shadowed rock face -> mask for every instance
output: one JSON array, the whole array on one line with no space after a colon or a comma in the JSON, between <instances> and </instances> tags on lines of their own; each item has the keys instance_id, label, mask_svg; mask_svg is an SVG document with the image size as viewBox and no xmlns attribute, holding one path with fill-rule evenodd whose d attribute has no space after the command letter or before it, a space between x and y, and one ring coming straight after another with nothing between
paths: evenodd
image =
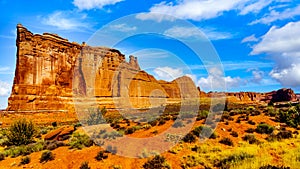
<instances>
[{"instance_id":1,"label":"shadowed rock face","mask_svg":"<svg viewBox=\"0 0 300 169\"><path fill-rule=\"evenodd\" d=\"M7 110L12 111L46 111L50 110L57 111L74 111L74 107L73 96L91 97L95 99L100 106L106 106L106 108L114 108L117 106L123 106L130 103L134 108L158 106L163 98L165 104L167 99L177 99L179 102L181 97L197 97L198 91L192 80L187 77L179 78L171 82L158 81L151 75L141 70L136 57L132 56L129 57L129 62L126 62L124 55L119 50L103 47L94 47L88 46L84 43L80 45L74 42L70 42L66 39L62 38L55 34L44 33L44 35L34 34L21 25L17 25L17 38L16 42L17 50L17 59L14 82L11 95L9 99ZM115 103L114 98L118 98L123 101L122 104ZM158 104L155 99L158 99Z\"/></svg>"}]
</instances>

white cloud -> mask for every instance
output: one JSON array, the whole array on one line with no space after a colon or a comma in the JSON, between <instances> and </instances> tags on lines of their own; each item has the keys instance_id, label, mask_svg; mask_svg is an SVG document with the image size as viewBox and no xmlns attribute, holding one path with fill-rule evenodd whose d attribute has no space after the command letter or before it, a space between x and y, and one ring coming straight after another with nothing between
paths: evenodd
<instances>
[{"instance_id":1,"label":"white cloud","mask_svg":"<svg viewBox=\"0 0 300 169\"><path fill-rule=\"evenodd\" d=\"M11 89L11 85L10 84L6 82L0 81L0 96L9 96Z\"/></svg>"},{"instance_id":2,"label":"white cloud","mask_svg":"<svg viewBox=\"0 0 300 169\"><path fill-rule=\"evenodd\" d=\"M153 71L158 79L169 81L171 81L175 79L184 75L183 70L179 68L163 67L157 67L159 68L155 68Z\"/></svg>"},{"instance_id":3,"label":"white cloud","mask_svg":"<svg viewBox=\"0 0 300 169\"><path fill-rule=\"evenodd\" d=\"M278 28L274 26L270 28L270 30L262 37L262 41L255 45L251 54L268 53L279 53L281 54L295 52L300 52L299 45L300 47L300 21L298 22L291 22L287 24L281 28Z\"/></svg>"},{"instance_id":4,"label":"white cloud","mask_svg":"<svg viewBox=\"0 0 300 169\"><path fill-rule=\"evenodd\" d=\"M122 0L74 0L73 3L73 4L81 10L99 9L103 8L105 6L109 5L113 5L119 2L124 1Z\"/></svg>"},{"instance_id":5,"label":"white cloud","mask_svg":"<svg viewBox=\"0 0 300 169\"><path fill-rule=\"evenodd\" d=\"M257 38L256 37L253 33L251 36L245 37L242 41L242 43L251 42L256 42L260 40Z\"/></svg>"},{"instance_id":6,"label":"white cloud","mask_svg":"<svg viewBox=\"0 0 300 169\"><path fill-rule=\"evenodd\" d=\"M61 30L81 30L82 28L86 29L90 28L90 26L89 24L85 22L85 20L87 17L87 15L74 11L57 11L43 18L42 21L43 24L55 27Z\"/></svg>"},{"instance_id":7,"label":"white cloud","mask_svg":"<svg viewBox=\"0 0 300 169\"><path fill-rule=\"evenodd\" d=\"M110 27L113 31L114 30L122 32L131 32L136 30L138 28L134 26L131 26L133 27L126 25L128 24L119 24L115 25L110 25Z\"/></svg>"},{"instance_id":8,"label":"white cloud","mask_svg":"<svg viewBox=\"0 0 300 169\"><path fill-rule=\"evenodd\" d=\"M264 72L257 69L253 69L255 70L252 70L252 76L253 76L250 80L251 82L259 84L261 83L264 77L265 72L264 74Z\"/></svg>"},{"instance_id":9,"label":"white cloud","mask_svg":"<svg viewBox=\"0 0 300 169\"><path fill-rule=\"evenodd\" d=\"M7 66L3 67L0 66L0 74L13 74L13 72L10 68L10 67Z\"/></svg>"},{"instance_id":10,"label":"white cloud","mask_svg":"<svg viewBox=\"0 0 300 169\"><path fill-rule=\"evenodd\" d=\"M190 19L195 21L199 21L204 20L215 18L221 15L225 12L230 11L238 11L240 15L245 15L251 13L259 13L263 9L269 6L274 0L221 0L223 1L217 0L182 0L174 2L168 2L168 3L164 1L160 3L154 5L150 8L148 13L137 14L137 18L143 20L154 20L160 22L163 20L173 21L175 19L172 17L177 17L183 19ZM157 14L167 14L171 17L161 15Z\"/></svg>"},{"instance_id":11,"label":"white cloud","mask_svg":"<svg viewBox=\"0 0 300 169\"><path fill-rule=\"evenodd\" d=\"M150 8L149 13L146 13L136 16L140 19L144 20L153 19L158 21L169 19L167 18L159 18L159 15L151 15L157 13L166 14L177 17L183 19L190 19L198 21L206 19L214 18L222 14L223 12L228 11L234 8L239 4L241 0L223 0L220 4L220 0L207 0L203 1L195 0L180 0L182 1L177 1L177 3L169 2L170 3L162 2L160 3L155 5Z\"/></svg>"},{"instance_id":12,"label":"white cloud","mask_svg":"<svg viewBox=\"0 0 300 169\"><path fill-rule=\"evenodd\" d=\"M250 23L250 25L261 23L262 24L270 24L276 21L281 20L290 19L296 16L299 16L300 14L300 5L299 5L294 8L288 8L281 12L275 11L276 10L271 10L271 12L262 18L261 18Z\"/></svg>"},{"instance_id":13,"label":"white cloud","mask_svg":"<svg viewBox=\"0 0 300 169\"><path fill-rule=\"evenodd\" d=\"M200 86L201 89L206 90L219 90L223 91L229 89L235 88L245 84L246 82L239 77L224 76L221 70L220 70L216 68L212 68L208 70L209 74L206 78L202 77L198 80L197 85Z\"/></svg>"},{"instance_id":14,"label":"white cloud","mask_svg":"<svg viewBox=\"0 0 300 169\"><path fill-rule=\"evenodd\" d=\"M273 2L271 1L273 0L260 0L256 2L252 2L247 5L245 5L245 7L241 9L240 13L241 15L245 15L249 13L259 13L262 9L266 7Z\"/></svg>"},{"instance_id":15,"label":"white cloud","mask_svg":"<svg viewBox=\"0 0 300 169\"><path fill-rule=\"evenodd\" d=\"M274 59L275 65L269 75L285 86L292 87L300 87L300 68L299 70L300 62L300 21L298 22L291 22L287 24L280 28L274 27L274 26L263 36L261 41L256 45L254 47L251 54L257 54L264 53L268 54Z\"/></svg>"},{"instance_id":16,"label":"white cloud","mask_svg":"<svg viewBox=\"0 0 300 169\"><path fill-rule=\"evenodd\" d=\"M234 36L230 33L226 32L219 32L214 29L201 28L191 27L184 27L176 26L169 29L164 32L165 35L174 37L179 38L183 38L187 39L192 38L203 37L203 32L208 39L213 40L229 39L233 37Z\"/></svg>"}]
</instances>

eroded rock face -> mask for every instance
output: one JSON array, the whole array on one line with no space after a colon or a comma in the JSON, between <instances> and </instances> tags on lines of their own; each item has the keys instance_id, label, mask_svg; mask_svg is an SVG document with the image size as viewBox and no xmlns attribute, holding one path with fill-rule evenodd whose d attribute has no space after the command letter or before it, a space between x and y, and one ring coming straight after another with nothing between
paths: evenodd
<instances>
[{"instance_id":1,"label":"eroded rock face","mask_svg":"<svg viewBox=\"0 0 300 169\"><path fill-rule=\"evenodd\" d=\"M154 106L159 106L168 102L168 98L178 101L182 98L191 97L198 97L198 91L191 79L187 77L179 78L171 82L158 81L151 75L140 69L137 58L133 56L129 56L129 62L125 61L125 57L119 50L103 47L94 47L88 46L84 43L81 45L75 42L71 43L66 39L62 38L55 34L44 33L43 35L33 34L21 25L17 25L17 61L14 82L7 110L12 111L46 111L50 110L57 111L75 111L74 106L74 96L93 98L100 107L113 108L119 108L123 106L129 105L135 108L144 108Z\"/></svg>"}]
</instances>

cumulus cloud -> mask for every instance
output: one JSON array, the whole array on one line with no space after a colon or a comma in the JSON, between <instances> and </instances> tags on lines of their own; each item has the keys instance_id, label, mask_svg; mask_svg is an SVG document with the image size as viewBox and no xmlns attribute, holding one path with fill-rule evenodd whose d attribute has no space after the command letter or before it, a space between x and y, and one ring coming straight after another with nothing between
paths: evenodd
<instances>
[{"instance_id":1,"label":"cumulus cloud","mask_svg":"<svg viewBox=\"0 0 300 169\"><path fill-rule=\"evenodd\" d=\"M82 10L99 9L103 8L105 6L109 5L113 5L119 2L124 1L122 0L74 0L73 3L78 9Z\"/></svg>"},{"instance_id":2,"label":"cumulus cloud","mask_svg":"<svg viewBox=\"0 0 300 169\"><path fill-rule=\"evenodd\" d=\"M154 72L158 79L166 80L167 81L171 81L175 79L184 75L183 70L179 68L172 68L167 66L165 67L159 67L154 69Z\"/></svg>"},{"instance_id":3,"label":"cumulus cloud","mask_svg":"<svg viewBox=\"0 0 300 169\"><path fill-rule=\"evenodd\" d=\"M203 32L208 39L213 40L229 39L233 37L234 36L230 33L226 32L221 32L217 31L214 29L201 28L191 27L185 27L175 26L165 31L164 34L170 36L178 38L182 38L187 39L192 38L203 37Z\"/></svg>"},{"instance_id":4,"label":"cumulus cloud","mask_svg":"<svg viewBox=\"0 0 300 169\"><path fill-rule=\"evenodd\" d=\"M11 85L9 83L5 82L4 82L0 80L0 96L3 96L1 97L5 96L9 96L11 89Z\"/></svg>"},{"instance_id":5,"label":"cumulus cloud","mask_svg":"<svg viewBox=\"0 0 300 169\"><path fill-rule=\"evenodd\" d=\"M46 16L42 19L42 23L46 25L55 27L61 30L79 30L83 28L87 30L90 26L91 25L84 21L87 17L87 15L85 14L73 11L56 11Z\"/></svg>"},{"instance_id":6,"label":"cumulus cloud","mask_svg":"<svg viewBox=\"0 0 300 169\"><path fill-rule=\"evenodd\" d=\"M275 65L273 69L269 74L272 77L285 86L294 87L300 87L300 68L299 70L300 62L300 21L296 22L291 22L279 28L274 26L263 36L261 41L253 47L251 54L256 54L265 53L271 56L275 62Z\"/></svg>"},{"instance_id":7,"label":"cumulus cloud","mask_svg":"<svg viewBox=\"0 0 300 169\"><path fill-rule=\"evenodd\" d=\"M197 85L200 86L201 89L208 90L219 90L223 91L229 89L235 88L236 87L240 87L240 86L245 84L245 81L243 80L239 77L224 76L221 70L217 68L211 68L208 70L209 74L206 78L202 77L198 80Z\"/></svg>"},{"instance_id":8,"label":"cumulus cloud","mask_svg":"<svg viewBox=\"0 0 300 169\"><path fill-rule=\"evenodd\" d=\"M259 69L255 69L253 70L252 71L252 78L250 80L251 82L259 84L261 83L264 77L264 73L265 75L264 71L258 70Z\"/></svg>"}]
</instances>

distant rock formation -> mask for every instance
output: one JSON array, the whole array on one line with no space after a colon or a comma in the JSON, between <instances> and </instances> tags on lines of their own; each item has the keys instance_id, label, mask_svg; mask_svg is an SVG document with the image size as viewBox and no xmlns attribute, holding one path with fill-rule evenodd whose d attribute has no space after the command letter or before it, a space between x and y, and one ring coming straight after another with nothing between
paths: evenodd
<instances>
[{"instance_id":1,"label":"distant rock formation","mask_svg":"<svg viewBox=\"0 0 300 169\"><path fill-rule=\"evenodd\" d=\"M99 105L108 108L115 108L119 106L130 105L137 108L143 108L167 103L170 100L179 102L181 98L194 97L198 97L198 91L192 80L188 77L181 77L171 82L159 81L141 69L138 63L137 58L133 56L129 56L129 62L126 62L124 55L119 50L103 47L91 47L84 43L81 45L77 43L69 41L55 34L45 33L42 35L30 33L23 25L17 24L17 58L14 82L11 94L9 98L7 110L12 111L75 111L74 108L73 96L92 97L96 100Z\"/></svg>"}]
</instances>

